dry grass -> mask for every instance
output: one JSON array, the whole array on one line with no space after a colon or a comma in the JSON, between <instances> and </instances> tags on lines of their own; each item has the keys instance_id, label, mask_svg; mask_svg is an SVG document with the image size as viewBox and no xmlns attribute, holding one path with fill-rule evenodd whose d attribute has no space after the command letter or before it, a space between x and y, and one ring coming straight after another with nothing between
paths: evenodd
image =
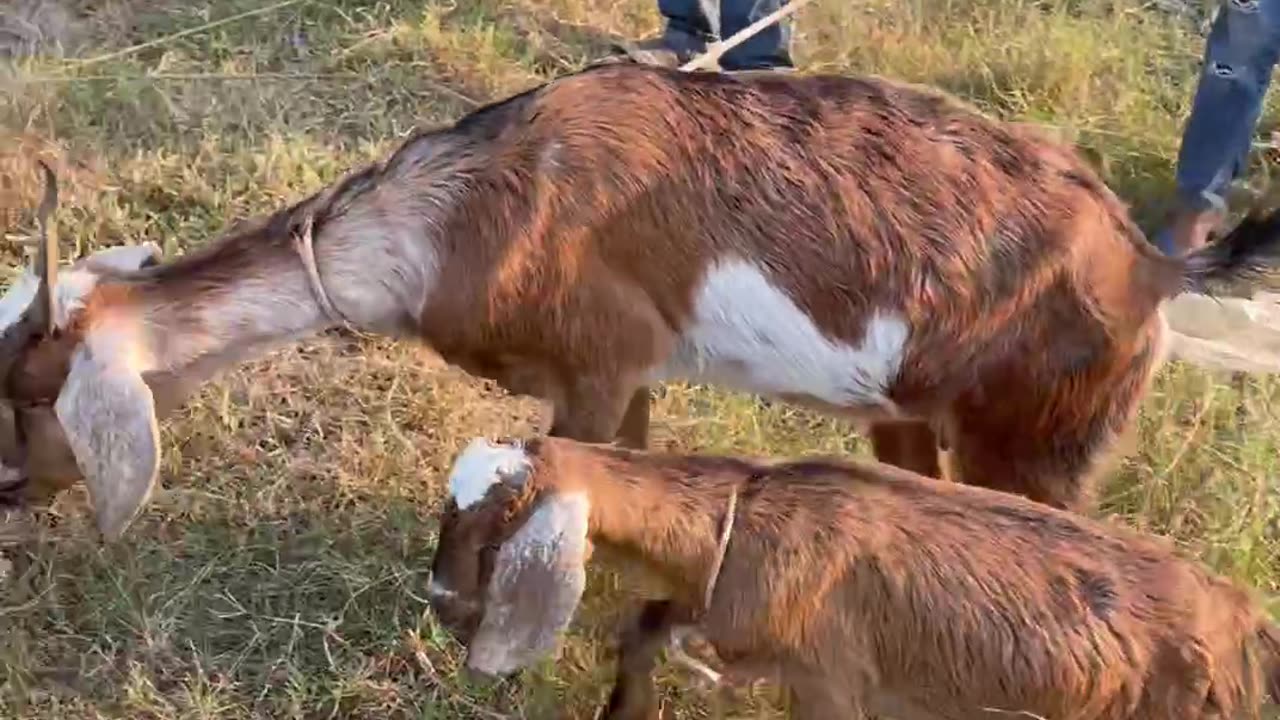
<instances>
[{"instance_id":1,"label":"dry grass","mask_svg":"<svg viewBox=\"0 0 1280 720\"><path fill-rule=\"evenodd\" d=\"M590 717L610 670L609 626L619 590L614 575L595 573L586 607L562 658L501 687L469 688L456 675L460 654L436 625L421 598L442 469L468 436L537 427L540 409L530 401L504 398L413 346L325 337L245 366L209 386L165 426L164 492L119 548L90 542L82 493L60 501L61 521L5 555L12 563L0 586L0 718L387 718ZM36 189L32 155L56 160L67 180L58 226L69 251L150 238L175 254L206 241L230 220L308 193L353 164L384 152L413 125L454 119L471 106L580 66L614 36L647 34L658 27L651 0L479 0L331 0L302 3L79 68L72 58L19 56L0 76L0 232L26 233ZM1110 180L1149 219L1167 185L1201 44L1191 21L1109 0L823 0L800 13L797 57L809 69L876 72L945 87L1004 117L1054 126L1083 145ZM1118 521L1175 537L1189 552L1273 597L1280 591L1280 492L1275 483L1280 422L1280 384L1271 378L1223 378L1172 365L1146 403L1133 454L1111 474L1104 509ZM865 444L841 423L734 394L672 385L655 410L658 433L679 447L787 455L813 451L865 452ZM58 6L77 58L96 57L264 5L251 1L116 0ZM716 698L673 671L662 678L675 718L779 716L770 698Z\"/></svg>"}]
</instances>

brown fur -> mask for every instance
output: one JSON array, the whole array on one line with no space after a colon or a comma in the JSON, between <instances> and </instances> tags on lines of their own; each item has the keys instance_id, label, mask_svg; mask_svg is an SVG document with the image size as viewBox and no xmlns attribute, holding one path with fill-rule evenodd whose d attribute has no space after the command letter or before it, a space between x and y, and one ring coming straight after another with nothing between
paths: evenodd
<instances>
[{"instance_id":1,"label":"brown fur","mask_svg":"<svg viewBox=\"0 0 1280 720\"><path fill-rule=\"evenodd\" d=\"M757 260L829 337L856 343L873 308L888 305L903 310L913 335L891 398L908 417L954 424L958 477L1006 477L1007 489L1059 506L1079 506L1092 459L1130 417L1155 362L1159 335L1155 313L1167 266L1149 251L1116 199L1074 154L1041 138L988 121L943 98L876 80L768 77L750 80L606 69L567 78L473 120L507 129L474 176L477 189L446 228L461 266L493 268L489 273L450 273L423 315L424 335L445 357L480 375L554 399L560 412L553 433L597 442L611 438L638 376L667 355L691 311L700 273L717 257L733 252ZM929 433L922 423L904 423L876 432L878 452L902 466L936 467L933 446L893 456L894 433ZM503 240L474 244L474 236Z\"/></svg>"},{"instance_id":2,"label":"brown fur","mask_svg":"<svg viewBox=\"0 0 1280 720\"><path fill-rule=\"evenodd\" d=\"M433 567L435 580L458 594L433 600L433 608L465 643L484 608L489 567L480 549L504 543L543 498L583 492L590 501L589 539L625 559L625 573L648 567L671 583L671 600L651 604L623 639L618 678L606 718L656 718L651 670L673 626L693 623L730 669L776 674L791 691L793 718L859 717L858 710L905 718L993 718L1019 712L1070 720L1231 718L1257 715L1264 678L1280 658L1276 629L1243 589L1176 554L1169 543L999 492L935 481L885 465L816 459L765 465L727 457L645 453L547 438L525 445L534 467L521 492L495 491L465 512L450 504ZM711 606L699 610L731 488L739 493L735 523Z\"/></svg>"},{"instance_id":3,"label":"brown fur","mask_svg":"<svg viewBox=\"0 0 1280 720\"><path fill-rule=\"evenodd\" d=\"M389 157L274 215L243 224L213 246L126 280L101 283L88 300L87 327L124 307L140 308L161 368L146 377L169 406L196 381L276 338L291 338L311 324L263 329L260 307L278 308L269 318L318 314L292 240L311 221L319 267L335 305L365 328L419 337L455 365L555 405L551 435L643 447L648 436L647 373L667 360L690 321L698 285L711 262L733 255L749 260L833 341L857 347L878 309L900 314L910 329L904 356L880 406L834 407L804 396L784 399L868 420L879 458L938 476L937 428L951 451L949 474L962 482L985 483L1058 507L1085 509L1097 461L1131 419L1162 353L1163 325L1157 307L1189 283L1236 270L1237 255L1168 260L1149 247L1117 198L1073 151L1026 129L989 120L939 94L878 79L769 74L735 77L622 64L587 69L474 112L446 129L418 132ZM27 368L62 381L59 364L29 361Z\"/></svg>"}]
</instances>

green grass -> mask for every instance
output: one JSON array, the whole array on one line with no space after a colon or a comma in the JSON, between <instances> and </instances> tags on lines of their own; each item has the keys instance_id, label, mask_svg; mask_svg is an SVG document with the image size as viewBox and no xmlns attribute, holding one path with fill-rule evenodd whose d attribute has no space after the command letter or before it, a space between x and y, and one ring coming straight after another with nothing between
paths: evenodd
<instances>
[{"instance_id":1,"label":"green grass","mask_svg":"<svg viewBox=\"0 0 1280 720\"><path fill-rule=\"evenodd\" d=\"M458 679L459 650L436 625L422 598L443 468L470 435L538 428L541 410L531 401L506 398L410 345L320 338L244 366L209 385L164 427L166 489L118 548L92 541L81 490L59 501L60 522L3 551L10 564L0 579L0 718L384 718L589 717L604 693L620 578L595 571L586 605L562 656L514 683L473 689ZM206 241L232 220L302 196L357 163L384 153L412 126L456 119L475 102L496 98L582 65L613 37L646 35L659 27L652 0L480 0L332 0L298 4L83 67L57 60L22 61L0 76L0 231L27 233L38 188L30 157L41 155L59 162L65 198L57 221L67 252L149 238L175 254ZM1079 143L1144 220L1153 218L1166 192L1202 44L1190 22L1108 0L824 0L800 12L796 56L807 70L877 73L943 87L1004 118L1052 126ZM1280 596L1280 491L1276 484L1280 383L1270 377L1219 377L1175 364L1164 370L1146 403L1131 452L1107 478L1102 508L1115 521L1173 537L1189 553L1271 597ZM866 444L841 422L738 395L673 385L655 408L657 435L677 447L783 455L817 451L866 452ZM79 58L95 57L263 5L250 0L69 2L72 24L61 28ZM769 694L718 698L667 669L661 679L674 718L779 716Z\"/></svg>"}]
</instances>

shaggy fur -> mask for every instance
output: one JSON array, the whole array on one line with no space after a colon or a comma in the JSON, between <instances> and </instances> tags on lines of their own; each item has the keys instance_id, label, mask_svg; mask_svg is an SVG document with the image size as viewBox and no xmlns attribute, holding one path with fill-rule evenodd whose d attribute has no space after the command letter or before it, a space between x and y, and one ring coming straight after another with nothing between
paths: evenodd
<instances>
[{"instance_id":1,"label":"shaggy fur","mask_svg":"<svg viewBox=\"0 0 1280 720\"><path fill-rule=\"evenodd\" d=\"M557 439L538 439L522 444L530 470L517 478L501 478L482 501L463 511L448 503L433 566L433 611L475 655L496 645L474 633L492 611L545 629L548 625L533 599L565 596L546 573L519 588L521 600L510 605L501 557L518 550L516 535L537 511L576 497L590 542L610 552L626 575L648 570L667 580L670 600L650 604L622 641L617 682L604 717L613 720L657 718L651 674L658 653L678 626L695 627L733 674L776 676L791 692L793 718L861 718L860 711L908 719L992 719L1017 714L1069 720L1151 720L1255 717L1267 687L1280 700L1279 632L1246 591L1177 554L1167 542L992 490L941 482L882 464L813 459L767 464L730 457L647 453ZM701 607L731 491L738 493L735 523L709 607ZM544 554L542 560L565 576L566 555Z\"/></svg>"},{"instance_id":2,"label":"shaggy fur","mask_svg":"<svg viewBox=\"0 0 1280 720\"><path fill-rule=\"evenodd\" d=\"M1099 459L1132 418L1163 352L1162 302L1182 291L1272 262L1280 235L1275 218L1248 222L1214 246L1183 259L1168 259L1149 247L1119 201L1075 152L1030 131L988 119L938 93L879 79L763 73L733 77L616 63L582 71L471 113L449 127L416 133L388 157L289 207L232 228L226 237L181 259L93 284L61 336L18 342L6 386L15 407L49 406L64 381L72 353L91 345L116 355L120 372L138 373L152 389L159 417L217 369L336 324L322 309L297 252L296 239L310 227L320 276L337 312L357 327L420 339L459 367L555 406L551 435L643 447L647 441L649 383L681 376L765 394L868 422L879 459L940 477L939 440L951 449L946 475L1066 508L1086 509ZM108 474L103 491L139 497L139 488L113 488Z\"/></svg>"}]
</instances>

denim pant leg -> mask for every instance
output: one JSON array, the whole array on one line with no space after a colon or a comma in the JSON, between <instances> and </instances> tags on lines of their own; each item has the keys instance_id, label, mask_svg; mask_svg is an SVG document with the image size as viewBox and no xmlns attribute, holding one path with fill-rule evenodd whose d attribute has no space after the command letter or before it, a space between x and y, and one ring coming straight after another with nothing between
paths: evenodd
<instances>
[{"instance_id":1,"label":"denim pant leg","mask_svg":"<svg viewBox=\"0 0 1280 720\"><path fill-rule=\"evenodd\" d=\"M1202 69L1190 116L1185 127L1177 163L1176 180L1179 202L1182 207L1194 209L1225 208L1225 195L1230 184L1244 169L1273 70L1280 55L1280 0L1224 0L1207 41ZM1170 249L1167 228L1156 241L1167 253Z\"/></svg>"},{"instance_id":2,"label":"denim pant leg","mask_svg":"<svg viewBox=\"0 0 1280 720\"><path fill-rule=\"evenodd\" d=\"M659 12L666 18L668 36L676 45L684 41L680 38L671 38L673 34L691 36L708 41L725 39L782 6L788 0L658 0ZM790 34L790 20L785 19L762 30L721 58L720 65L724 70L739 70L792 64L789 52Z\"/></svg>"},{"instance_id":3,"label":"denim pant leg","mask_svg":"<svg viewBox=\"0 0 1280 720\"><path fill-rule=\"evenodd\" d=\"M766 27L724 56L719 64L726 70L747 70L792 65L790 54L790 17ZM786 4L787 0L720 0L720 34L722 39L726 39L756 21L774 12Z\"/></svg>"},{"instance_id":4,"label":"denim pant leg","mask_svg":"<svg viewBox=\"0 0 1280 720\"><path fill-rule=\"evenodd\" d=\"M658 9L665 19L668 34L684 34L704 41L713 41L718 39L720 23L718 0L658 0Z\"/></svg>"}]
</instances>

